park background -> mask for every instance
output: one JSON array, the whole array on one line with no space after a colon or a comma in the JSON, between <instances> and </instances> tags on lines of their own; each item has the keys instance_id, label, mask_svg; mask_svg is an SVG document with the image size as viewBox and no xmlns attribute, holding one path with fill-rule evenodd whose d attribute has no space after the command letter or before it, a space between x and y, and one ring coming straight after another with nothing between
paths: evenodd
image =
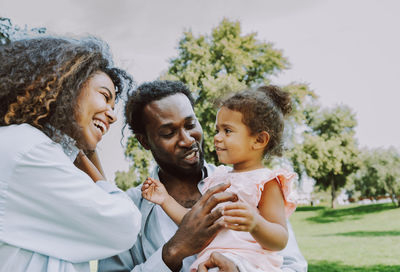
<instances>
[{"instance_id":1,"label":"park background","mask_svg":"<svg viewBox=\"0 0 400 272\"><path fill-rule=\"evenodd\" d=\"M226 1L85 1L36 1L0 0L0 17L9 18L14 26L30 29L45 27L47 33L82 35L91 34L101 37L109 43L118 63L131 72L138 84L155 79L168 72L171 59L179 57L178 43L184 36L184 31L191 31L195 38L212 33L225 20L233 25L238 24L242 36L255 32L255 40L272 44L272 48L282 52L289 64L283 69L268 76L269 81L277 85L302 84L318 96L317 101L320 108L328 111L347 105L358 124L352 128L358 150L375 150L386 151L399 149L400 127L394 122L400 114L398 84L400 56L399 17L400 1L384 1ZM375 203L371 200L345 205L330 209L329 194L317 190L312 181L307 183L310 188L297 188L310 192L310 196L321 200L319 206L300 206L291 219L299 245L309 264L309 271L400 271L400 209L391 203ZM119 121L105 137L98 149L108 178L114 179L116 171L125 172L133 161L124 156L124 146L127 136L121 142L122 108L118 107Z\"/></svg>"}]
</instances>

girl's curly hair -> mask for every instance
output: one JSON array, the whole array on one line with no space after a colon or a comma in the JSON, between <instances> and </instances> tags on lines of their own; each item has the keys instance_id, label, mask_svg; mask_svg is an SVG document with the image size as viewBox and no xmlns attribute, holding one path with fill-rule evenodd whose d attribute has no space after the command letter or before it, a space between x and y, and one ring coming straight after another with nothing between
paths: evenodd
<instances>
[{"instance_id":1,"label":"girl's curly hair","mask_svg":"<svg viewBox=\"0 0 400 272\"><path fill-rule=\"evenodd\" d=\"M269 142L264 151L264 153L269 158L274 155L281 156L283 151L282 138L284 127L284 117L288 115L292 110L292 104L290 94L277 86L271 85L263 86L254 89L246 90L232 94L223 100L219 101L219 107L226 107L231 110L241 112L243 116L243 123L249 128L252 135L254 135L262 131L268 132L270 136Z\"/></svg>"},{"instance_id":2,"label":"girl's curly hair","mask_svg":"<svg viewBox=\"0 0 400 272\"><path fill-rule=\"evenodd\" d=\"M84 148L86 144L81 141L81 130L75 119L75 114L77 106L77 99L84 84L97 72L104 72L110 77L116 88L117 97L131 89L133 84L132 77L121 69L114 67L107 44L101 40L91 37L76 39L57 37L40 37L13 41L7 45L0 46L0 126L27 123L41 130L56 142L63 143L66 134L76 141L78 147Z\"/></svg>"}]
</instances>

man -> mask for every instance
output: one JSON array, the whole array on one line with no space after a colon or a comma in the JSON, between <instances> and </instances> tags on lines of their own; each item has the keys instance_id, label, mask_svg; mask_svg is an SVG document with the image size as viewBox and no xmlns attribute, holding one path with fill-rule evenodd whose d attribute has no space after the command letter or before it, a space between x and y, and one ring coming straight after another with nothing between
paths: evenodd
<instances>
[{"instance_id":1,"label":"man","mask_svg":"<svg viewBox=\"0 0 400 272\"><path fill-rule=\"evenodd\" d=\"M202 197L199 189L203 184L202 180L213 172L215 166L204 162L202 147L203 136L202 129L193 110L194 101L188 88L182 82L164 81L157 81L143 84L131 95L125 109L125 115L127 123L143 147L152 152L154 158L158 165L151 174L153 178L158 179L164 184L168 192L178 203L191 210L184 218L178 228L160 207L142 198L140 188L131 188L127 192L142 213L142 227L137 242L130 250L119 255L99 261L99 271L188 271L191 263L195 260L194 254L199 252L210 243L219 230L223 228L220 218L222 214L220 209L213 209L218 203L237 200L237 196L223 191L230 185L220 185L208 191ZM288 224L289 234L288 247L281 253L284 257L283 271L307 271L307 264L299 250L290 226ZM236 268L227 268L233 264L221 255L216 254L207 262L206 267L219 266L222 271L237 271Z\"/></svg>"}]
</instances>

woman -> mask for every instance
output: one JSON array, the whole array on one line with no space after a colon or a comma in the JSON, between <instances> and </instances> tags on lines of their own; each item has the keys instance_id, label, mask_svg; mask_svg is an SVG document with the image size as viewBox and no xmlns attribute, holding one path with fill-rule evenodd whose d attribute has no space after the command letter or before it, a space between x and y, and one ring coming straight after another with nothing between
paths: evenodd
<instances>
[{"instance_id":1,"label":"woman","mask_svg":"<svg viewBox=\"0 0 400 272\"><path fill-rule=\"evenodd\" d=\"M140 212L122 192L112 184L105 181L101 173L94 166L85 153L97 164L95 147L116 119L113 109L116 97L132 86L132 79L123 70L113 67L106 46L101 41L91 38L79 40L49 37L13 41L8 45L0 47L0 232L0 271L89 271L89 261L117 254L130 248L135 241L140 227Z\"/></svg>"}]
</instances>

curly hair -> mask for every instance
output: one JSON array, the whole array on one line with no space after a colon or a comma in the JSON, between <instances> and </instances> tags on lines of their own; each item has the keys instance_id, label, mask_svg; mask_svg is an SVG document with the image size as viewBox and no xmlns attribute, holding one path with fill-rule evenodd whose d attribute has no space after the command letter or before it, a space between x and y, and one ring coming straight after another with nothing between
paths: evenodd
<instances>
[{"instance_id":1,"label":"curly hair","mask_svg":"<svg viewBox=\"0 0 400 272\"><path fill-rule=\"evenodd\" d=\"M125 106L125 116L126 122L133 133L145 134L145 127L143 115L143 110L145 106L154 101L160 100L168 96L181 93L185 95L189 100L193 108L194 105L194 100L190 91L188 87L183 83L179 81L159 80L141 84L137 89L128 95L128 101Z\"/></svg>"},{"instance_id":2,"label":"curly hair","mask_svg":"<svg viewBox=\"0 0 400 272\"><path fill-rule=\"evenodd\" d=\"M121 69L114 67L107 44L101 40L93 37L78 39L59 37L41 37L14 41L0 47L0 126L27 123L41 130L49 136L53 141L61 143L69 136L76 141L77 147L84 148L85 144L82 139L81 130L75 119L75 113L77 106L77 99L85 83L97 72L104 72L110 77L116 88L117 96L132 88L133 82L131 76Z\"/></svg>"},{"instance_id":3,"label":"curly hair","mask_svg":"<svg viewBox=\"0 0 400 272\"><path fill-rule=\"evenodd\" d=\"M281 156L283 151L282 138L284 127L284 117L291 112L292 108L291 103L291 99L289 93L282 90L278 86L269 85L267 86L262 86L256 89L246 90L233 94L218 103L220 107L226 107L231 110L240 112L243 116L243 123L249 128L252 135L254 135L262 131L265 131L269 133L270 137L269 141L264 151L268 156L276 155L277 156Z\"/></svg>"}]
</instances>

